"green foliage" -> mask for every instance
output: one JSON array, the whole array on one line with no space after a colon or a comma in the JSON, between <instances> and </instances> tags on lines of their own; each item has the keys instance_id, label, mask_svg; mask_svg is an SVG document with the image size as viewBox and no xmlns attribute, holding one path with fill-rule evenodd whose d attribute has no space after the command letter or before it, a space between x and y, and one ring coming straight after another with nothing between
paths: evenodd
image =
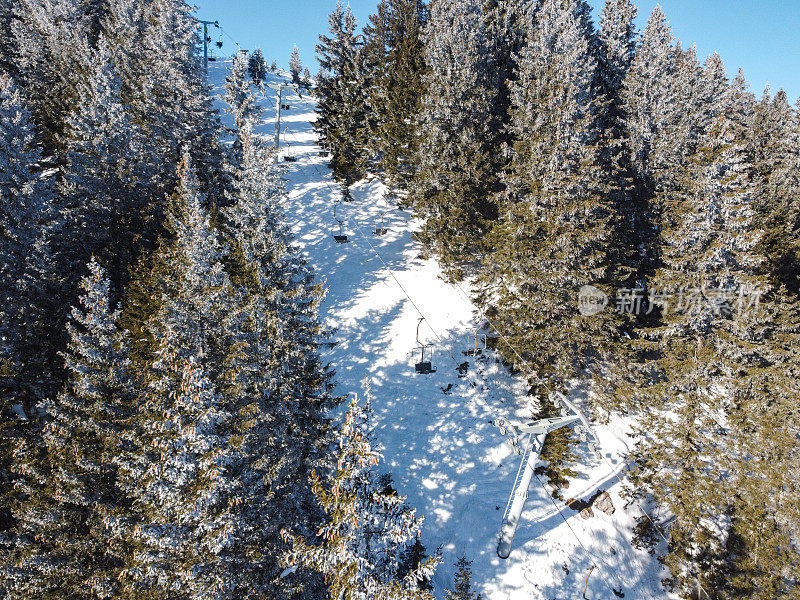
<instances>
[{"instance_id":1,"label":"green foliage","mask_svg":"<svg viewBox=\"0 0 800 600\"><path fill-rule=\"evenodd\" d=\"M357 23L351 11L340 2L329 18L331 37L320 36L320 43L317 47L317 57L321 67L316 92L319 99L317 106L318 117L314 124L322 147L332 153L330 165L334 176L346 189L365 175L367 163L367 92L364 77L363 53L356 43L356 32Z\"/></svg>"},{"instance_id":2,"label":"green foliage","mask_svg":"<svg viewBox=\"0 0 800 600\"><path fill-rule=\"evenodd\" d=\"M392 187L406 188L414 173L414 161L420 144L419 120L422 98L425 92L424 78L426 71L423 43L423 32L428 19L427 9L422 0L382 0L364 28L364 71L367 84L369 115L367 122L370 157L374 167Z\"/></svg>"},{"instance_id":3,"label":"green foliage","mask_svg":"<svg viewBox=\"0 0 800 600\"><path fill-rule=\"evenodd\" d=\"M471 582L472 575L471 568L472 561L467 560L466 556L462 555L458 560L456 564L457 570L454 581L454 586L453 590L445 590L445 600L482 600L482 596L473 592Z\"/></svg>"},{"instance_id":4,"label":"green foliage","mask_svg":"<svg viewBox=\"0 0 800 600\"><path fill-rule=\"evenodd\" d=\"M407 572L403 580L398 577L398 567L410 541L418 537L422 520L404 505L404 499L380 483L373 470L380 457L373 449L368 435L369 415L356 399L351 399L344 424L338 434L338 449L335 456L336 468L324 479L316 471L310 476L315 498L327 515L314 541L309 541L289 530L284 530L283 537L293 545L287 563L311 568L324 576L331 598L346 600L432 600L433 596L420 584L432 574L439 559L428 559ZM367 408L371 398L367 390Z\"/></svg>"}]
</instances>

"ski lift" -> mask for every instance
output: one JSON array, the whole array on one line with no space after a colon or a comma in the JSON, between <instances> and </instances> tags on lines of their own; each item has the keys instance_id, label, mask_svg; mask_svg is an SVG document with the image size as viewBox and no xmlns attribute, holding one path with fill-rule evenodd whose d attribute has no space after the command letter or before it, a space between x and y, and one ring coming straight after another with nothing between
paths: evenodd
<instances>
[{"instance_id":1,"label":"ski lift","mask_svg":"<svg viewBox=\"0 0 800 600\"><path fill-rule=\"evenodd\" d=\"M467 341L468 349L463 352L464 356L476 357L482 355L487 348L487 335L480 333L480 327L471 335L467 337Z\"/></svg>"},{"instance_id":2,"label":"ski lift","mask_svg":"<svg viewBox=\"0 0 800 600\"><path fill-rule=\"evenodd\" d=\"M385 235L389 231L384 226L384 218L389 206L386 195L384 195L384 200L387 206L381 213L380 220L380 225L376 227L373 233L374 235L381 236Z\"/></svg>"},{"instance_id":3,"label":"ski lift","mask_svg":"<svg viewBox=\"0 0 800 600\"><path fill-rule=\"evenodd\" d=\"M291 145L287 143L286 146L287 150L285 155L284 156L284 162L296 162L296 159L297 160L295 156L291 154Z\"/></svg>"},{"instance_id":4,"label":"ski lift","mask_svg":"<svg viewBox=\"0 0 800 600\"><path fill-rule=\"evenodd\" d=\"M419 338L419 329L421 324L424 320L424 318L419 318L416 335L416 340L421 353L421 357L420 362L415 363L415 369L416 373L427 375L437 372L432 366L431 360L425 361L425 349L430 346L423 344L422 343Z\"/></svg>"},{"instance_id":5,"label":"ski lift","mask_svg":"<svg viewBox=\"0 0 800 600\"><path fill-rule=\"evenodd\" d=\"M593 451L599 454L599 441L594 433L588 420L580 410L561 393L551 394L551 401L560 401L563 408L563 416L543 419L516 427L504 419L498 418L495 422L503 434L511 437L515 452L521 447L522 459L503 518L498 542L497 553L500 558L506 560L509 556L528 494L528 489L535 473L535 468L544 445L546 435L563 427L575 427L583 437L585 435ZM527 441L523 447L519 442L521 435L527 435Z\"/></svg>"},{"instance_id":6,"label":"ski lift","mask_svg":"<svg viewBox=\"0 0 800 600\"><path fill-rule=\"evenodd\" d=\"M373 235L382 236L389 232L387 231L389 230L384 227L384 214L382 211L380 219L380 225L373 230Z\"/></svg>"},{"instance_id":7,"label":"ski lift","mask_svg":"<svg viewBox=\"0 0 800 600\"><path fill-rule=\"evenodd\" d=\"M339 226L339 235L334 234L334 239L336 243L341 244L349 242L348 236L344 233L343 226L344 220L337 218L337 207L339 203L338 198L334 204L334 219L338 222Z\"/></svg>"},{"instance_id":8,"label":"ski lift","mask_svg":"<svg viewBox=\"0 0 800 600\"><path fill-rule=\"evenodd\" d=\"M291 109L291 105L290 104L282 103L281 106L281 110L285 111L289 111Z\"/></svg>"}]
</instances>

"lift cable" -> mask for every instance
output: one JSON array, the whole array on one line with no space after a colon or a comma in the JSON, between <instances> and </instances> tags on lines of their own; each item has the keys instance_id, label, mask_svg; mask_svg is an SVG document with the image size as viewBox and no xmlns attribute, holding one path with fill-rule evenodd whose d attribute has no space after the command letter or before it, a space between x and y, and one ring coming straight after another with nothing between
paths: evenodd
<instances>
[{"instance_id":1,"label":"lift cable","mask_svg":"<svg viewBox=\"0 0 800 600\"><path fill-rule=\"evenodd\" d=\"M373 252L420 316L426 323L443 347L446 347L443 339L432 326L419 307L399 280L372 243L370 238L366 236L357 221L354 220L355 227L366 241ZM567 525L570 531L586 554L594 561L598 561L596 557L588 548L577 534L550 495L540 478L537 475L537 480L545 494L554 504L559 514ZM320 180L335 194L341 193L326 181L324 174L318 168L316 164L310 163L320 177ZM601 574L604 584L615 597L619 597L618 594ZM599 560L605 567L609 571L613 571L605 561ZM456 364L459 365L458 361L448 349L448 353ZM470 382L473 388L477 389L475 382ZM487 403L486 407L491 409ZM467 299L471 301L468 296Z\"/></svg>"}]
</instances>

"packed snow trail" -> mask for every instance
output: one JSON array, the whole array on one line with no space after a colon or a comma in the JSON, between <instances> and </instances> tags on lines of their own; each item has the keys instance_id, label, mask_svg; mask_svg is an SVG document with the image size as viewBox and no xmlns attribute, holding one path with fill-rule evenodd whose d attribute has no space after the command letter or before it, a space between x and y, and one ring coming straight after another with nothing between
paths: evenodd
<instances>
[{"instance_id":1,"label":"packed snow trail","mask_svg":"<svg viewBox=\"0 0 800 600\"><path fill-rule=\"evenodd\" d=\"M363 394L363 382L368 380L374 393L374 434L386 460L380 468L391 471L395 487L425 519L423 541L430 554L441 548L443 561L433 581L438 599L452 585L456 559L463 554L472 561L473 585L485 600L582 599L587 581L586 599L617 598L612 590L621 591L627 600L668 598L659 581L664 574L656 558L630 544L638 510L620 500L618 476L627 447L627 424L618 420L609 427L597 427L605 460L599 460L582 444L579 464L565 496L588 500L598 489L610 492L617 512L610 516L598 511L586 521L560 501L554 501L535 477L509 560L498 559L496 549L501 520L520 460L492 422L501 417L519 422L531 416L525 409L526 384L513 376L491 355L478 359L462 354L476 325L473 306L462 290L446 283L435 260L420 258L423 249L411 236L417 224L409 212L384 207L384 187L379 181L365 181L352 188L353 202L340 204L337 211L350 242L338 245L332 237L339 229L332 206L341 193L316 145L314 99L303 92L303 98L290 94L284 100L292 108L282 113L282 138L295 162L281 162L287 182L286 214L297 242L328 290L320 311L326 325L335 329L334 346L325 357L336 371L337 395ZM419 318L425 319L420 328L421 342L432 345L433 375L416 375L416 329ZM275 96L269 89L261 104L265 111L262 135L273 136ZM211 64L210 79L220 96L231 61ZM372 235L385 209L386 236ZM270 75L269 83L287 80L281 76Z\"/></svg>"}]
</instances>

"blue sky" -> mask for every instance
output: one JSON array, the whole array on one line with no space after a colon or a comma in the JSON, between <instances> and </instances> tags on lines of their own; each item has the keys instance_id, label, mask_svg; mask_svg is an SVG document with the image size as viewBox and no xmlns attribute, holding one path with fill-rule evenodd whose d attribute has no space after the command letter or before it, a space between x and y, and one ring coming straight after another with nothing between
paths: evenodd
<instances>
[{"instance_id":1,"label":"blue sky","mask_svg":"<svg viewBox=\"0 0 800 600\"><path fill-rule=\"evenodd\" d=\"M687 46L695 43L701 56L718 50L727 66L729 75L733 76L741 65L753 89L759 95L768 81L774 90L783 87L794 102L800 94L800 4L795 0L661 0L661 4L670 21L674 34ZM318 35L327 29L327 16L335 6L337 0L196 0L199 18L219 21L222 28L223 54L230 54L236 47L232 39L248 50L261 46L268 61L277 60L280 65L286 65L293 45L297 43L304 64L315 70L314 50ZM376 6L378 0L350 0L351 7L362 25ZM656 1L640 0L639 24L643 29ZM590 0L597 17L604 0ZM219 30L212 33L215 42L220 37Z\"/></svg>"}]
</instances>

